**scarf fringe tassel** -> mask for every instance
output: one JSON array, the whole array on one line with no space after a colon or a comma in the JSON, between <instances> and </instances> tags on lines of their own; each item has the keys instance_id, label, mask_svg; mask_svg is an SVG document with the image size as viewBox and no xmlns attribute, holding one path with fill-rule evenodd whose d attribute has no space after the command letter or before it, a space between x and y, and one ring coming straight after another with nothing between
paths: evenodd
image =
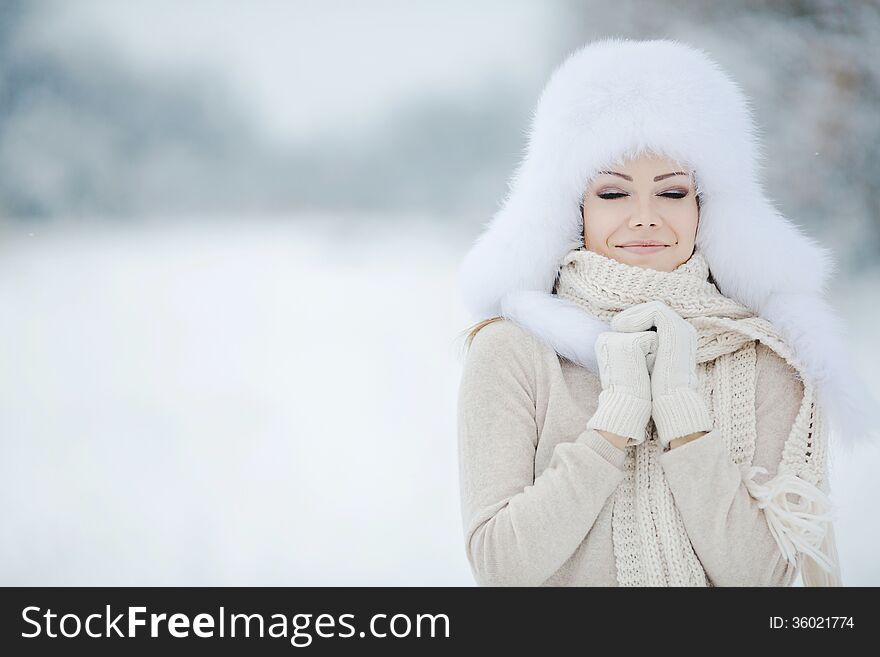
<instances>
[{"instance_id":1,"label":"scarf fringe tassel","mask_svg":"<svg viewBox=\"0 0 880 657\"><path fill-rule=\"evenodd\" d=\"M764 510L768 525L783 555L790 564L796 564L798 551L804 553L829 574L838 567L833 557L826 556L821 550L828 529L827 524L833 521L832 506L830 498L816 486L790 472L781 472L762 485L752 479L756 473L768 474L765 467L741 465L742 478L751 496L758 501L758 507ZM788 499L788 493L800 496L795 503Z\"/></svg>"}]
</instances>

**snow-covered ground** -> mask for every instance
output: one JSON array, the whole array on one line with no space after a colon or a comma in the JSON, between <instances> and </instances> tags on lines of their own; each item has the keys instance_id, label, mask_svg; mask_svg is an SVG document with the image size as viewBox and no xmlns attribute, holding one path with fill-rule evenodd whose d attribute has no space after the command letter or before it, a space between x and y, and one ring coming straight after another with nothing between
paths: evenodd
<instances>
[{"instance_id":1,"label":"snow-covered ground","mask_svg":"<svg viewBox=\"0 0 880 657\"><path fill-rule=\"evenodd\" d=\"M260 218L231 221L151 222L129 226L4 227L0 239L0 511L0 585L473 585L465 555L459 507L455 407L461 362L458 335L469 322L456 294L455 269L473 234L406 217L393 221L358 216L300 220ZM873 501L880 498L880 449L869 447L837 460L832 486L841 511L837 532L846 585L880 585L880 566L873 555L880 533ZM833 297L850 321L863 372L879 363L871 338L877 321L878 277L868 277Z\"/></svg>"}]
</instances>

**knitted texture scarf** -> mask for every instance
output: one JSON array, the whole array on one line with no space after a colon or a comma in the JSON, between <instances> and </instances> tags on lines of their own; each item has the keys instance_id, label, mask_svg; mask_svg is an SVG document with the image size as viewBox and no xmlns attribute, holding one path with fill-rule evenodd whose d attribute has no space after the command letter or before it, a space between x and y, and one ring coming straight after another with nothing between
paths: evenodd
<instances>
[{"instance_id":1,"label":"knitted texture scarf","mask_svg":"<svg viewBox=\"0 0 880 657\"><path fill-rule=\"evenodd\" d=\"M815 398L814 385L798 370L793 353L775 327L744 306L722 294L711 279L708 261L698 249L671 273L629 265L580 247L569 252L561 262L555 294L607 322L621 310L652 300L661 300L697 329L696 371L715 429L720 432L749 492L764 512L768 525L783 555L792 564L799 563L804 586L841 586L828 479L828 435L826 423ZM658 460L661 449L653 419L647 425L645 442L626 449L625 477L613 497L612 531L618 581L621 586L713 586L693 549ZM756 340L770 348L798 371L804 390L803 400L786 442L777 473L752 465L756 440L755 394L756 372Z\"/></svg>"}]
</instances>

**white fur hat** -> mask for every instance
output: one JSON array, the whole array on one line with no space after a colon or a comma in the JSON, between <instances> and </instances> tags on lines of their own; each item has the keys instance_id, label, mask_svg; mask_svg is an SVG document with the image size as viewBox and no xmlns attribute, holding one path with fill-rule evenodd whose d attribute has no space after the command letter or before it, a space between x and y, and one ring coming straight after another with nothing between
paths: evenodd
<instances>
[{"instance_id":1,"label":"white fur hat","mask_svg":"<svg viewBox=\"0 0 880 657\"><path fill-rule=\"evenodd\" d=\"M595 337L610 326L551 293L563 255L584 244L580 204L588 183L601 169L650 149L694 170L701 203L696 246L705 256L719 290L774 324L787 337L804 371L816 382L818 398L828 413L832 427L848 445L877 431L877 406L849 360L842 323L824 297L827 281L834 272L833 255L775 209L762 188L760 146L748 100L736 84L703 50L667 38L643 41L612 37L589 43L571 54L552 74L533 113L527 149L511 179L507 197L465 257L458 274L464 301L475 321L501 314L543 340L568 359L596 372Z\"/></svg>"}]
</instances>

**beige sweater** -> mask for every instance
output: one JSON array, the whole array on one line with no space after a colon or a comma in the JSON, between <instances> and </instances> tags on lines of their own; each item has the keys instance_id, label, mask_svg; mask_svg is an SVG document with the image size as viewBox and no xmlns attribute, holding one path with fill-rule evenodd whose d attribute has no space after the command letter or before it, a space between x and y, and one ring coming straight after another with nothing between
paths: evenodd
<instances>
[{"instance_id":1,"label":"beige sweater","mask_svg":"<svg viewBox=\"0 0 880 657\"><path fill-rule=\"evenodd\" d=\"M499 320L480 329L466 355L458 397L458 428L461 504L466 553L477 584L485 586L618 586L611 529L612 494L623 479L625 452L585 425L596 409L601 384L595 374L558 356L553 349L508 320ZM661 464L695 552L714 586L791 586L799 571L785 561L769 529L762 510L748 492L719 432L714 431L659 456ZM776 472L784 444L799 407L804 390L794 370L771 350L758 342L756 395L757 439L753 464L766 467L771 477Z\"/></svg>"}]
</instances>

